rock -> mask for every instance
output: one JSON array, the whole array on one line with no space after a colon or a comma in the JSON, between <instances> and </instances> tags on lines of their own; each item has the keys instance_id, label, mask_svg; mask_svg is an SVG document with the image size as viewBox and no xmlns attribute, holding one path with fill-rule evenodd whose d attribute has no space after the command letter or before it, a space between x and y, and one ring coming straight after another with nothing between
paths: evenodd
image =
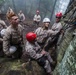
<instances>
[{"instance_id":1,"label":"rock","mask_svg":"<svg viewBox=\"0 0 76 75\"><path fill-rule=\"evenodd\" d=\"M23 69L22 64L23 63L19 61L21 60L11 60L4 58L0 58L0 75L44 75L44 71L43 70L36 62L37 61L32 61L31 64L29 62L25 63L25 67Z\"/></svg>"},{"instance_id":2,"label":"rock","mask_svg":"<svg viewBox=\"0 0 76 75\"><path fill-rule=\"evenodd\" d=\"M76 35L73 35L73 33L76 33L76 26L73 24L72 23L70 28L69 26L69 28L65 30L65 34L64 35L63 40L59 46L57 50L58 55L57 58L57 63L58 61L56 68L54 70L53 75L76 75ZM76 11L76 3L75 5L76 0L73 0L72 3L70 3L67 9L68 13L67 11L66 14L65 18L62 19L65 20L63 19L67 19L67 20L72 22L72 21L76 22L75 16L76 18L75 13L76 15L75 11L76 13L75 9ZM63 23L65 27L68 26L70 25L66 23Z\"/></svg>"},{"instance_id":3,"label":"rock","mask_svg":"<svg viewBox=\"0 0 76 75\"><path fill-rule=\"evenodd\" d=\"M58 65L57 66L53 73L53 75L76 75L76 35L73 40L72 40L70 44L66 50L66 51L62 60L60 64Z\"/></svg>"},{"instance_id":4,"label":"rock","mask_svg":"<svg viewBox=\"0 0 76 75\"><path fill-rule=\"evenodd\" d=\"M62 59L67 48L69 44L73 38L73 32L76 30L75 27L71 27L73 28L68 29L65 34L63 38L63 40L59 48L58 49L57 54L58 52L57 62L60 63Z\"/></svg>"}]
</instances>

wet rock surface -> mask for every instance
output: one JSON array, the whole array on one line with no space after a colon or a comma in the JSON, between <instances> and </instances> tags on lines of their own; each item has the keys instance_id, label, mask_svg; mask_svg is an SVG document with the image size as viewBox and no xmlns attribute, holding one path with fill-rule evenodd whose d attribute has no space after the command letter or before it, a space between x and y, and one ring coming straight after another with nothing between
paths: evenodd
<instances>
[{"instance_id":1,"label":"wet rock surface","mask_svg":"<svg viewBox=\"0 0 76 75\"><path fill-rule=\"evenodd\" d=\"M61 43L59 47L58 48L57 64L56 68L54 70L53 75L76 75L76 66L75 68L76 64L76 58L75 60L76 54L76 35L73 35L73 33L76 33L76 25L74 24L76 21L76 3L75 5L76 0L73 0L69 5L65 15L66 15L64 19L63 17L63 20L67 19L67 23L64 22L63 25L66 26L64 27L69 26L65 31L62 42Z\"/></svg>"},{"instance_id":2,"label":"wet rock surface","mask_svg":"<svg viewBox=\"0 0 76 75\"><path fill-rule=\"evenodd\" d=\"M44 75L44 71L43 70L35 61L31 61L31 65L30 62L26 62L24 67L22 66L22 62L19 60L13 60L6 58L0 58L0 75Z\"/></svg>"}]
</instances>

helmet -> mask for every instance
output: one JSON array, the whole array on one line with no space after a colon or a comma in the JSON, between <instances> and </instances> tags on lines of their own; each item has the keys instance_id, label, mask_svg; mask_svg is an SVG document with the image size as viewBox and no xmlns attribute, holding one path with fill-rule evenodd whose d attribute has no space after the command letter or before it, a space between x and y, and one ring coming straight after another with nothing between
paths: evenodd
<instances>
[{"instance_id":1,"label":"helmet","mask_svg":"<svg viewBox=\"0 0 76 75\"><path fill-rule=\"evenodd\" d=\"M50 19L48 18L44 18L43 21L43 23L48 22L50 22Z\"/></svg>"},{"instance_id":2,"label":"helmet","mask_svg":"<svg viewBox=\"0 0 76 75\"><path fill-rule=\"evenodd\" d=\"M10 53L12 54L18 49L14 46L11 46L9 49Z\"/></svg>"},{"instance_id":3,"label":"helmet","mask_svg":"<svg viewBox=\"0 0 76 75\"><path fill-rule=\"evenodd\" d=\"M62 13L60 12L56 14L56 18L57 17L61 18L62 17Z\"/></svg>"},{"instance_id":4,"label":"helmet","mask_svg":"<svg viewBox=\"0 0 76 75\"><path fill-rule=\"evenodd\" d=\"M34 41L36 38L36 34L32 32L30 32L26 34L26 39L30 42Z\"/></svg>"},{"instance_id":5,"label":"helmet","mask_svg":"<svg viewBox=\"0 0 76 75\"><path fill-rule=\"evenodd\" d=\"M35 11L38 13L39 13L39 10Z\"/></svg>"},{"instance_id":6,"label":"helmet","mask_svg":"<svg viewBox=\"0 0 76 75\"><path fill-rule=\"evenodd\" d=\"M1 36L3 37L6 31L6 29L2 29L1 32Z\"/></svg>"}]
</instances>

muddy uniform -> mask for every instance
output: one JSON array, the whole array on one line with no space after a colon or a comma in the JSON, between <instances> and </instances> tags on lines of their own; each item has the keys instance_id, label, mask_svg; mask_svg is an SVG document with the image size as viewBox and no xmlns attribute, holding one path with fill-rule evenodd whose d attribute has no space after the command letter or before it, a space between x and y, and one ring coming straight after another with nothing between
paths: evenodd
<instances>
[{"instance_id":1,"label":"muddy uniform","mask_svg":"<svg viewBox=\"0 0 76 75\"><path fill-rule=\"evenodd\" d=\"M43 48L46 41L49 36L48 33L49 29L45 29L41 27L39 27L39 28L35 30L35 32L37 35L37 41L42 48Z\"/></svg>"},{"instance_id":2,"label":"muddy uniform","mask_svg":"<svg viewBox=\"0 0 76 75\"><path fill-rule=\"evenodd\" d=\"M36 23L38 26L39 24L39 23L41 20L41 16L39 15L35 15L33 20L35 24Z\"/></svg>"},{"instance_id":3,"label":"muddy uniform","mask_svg":"<svg viewBox=\"0 0 76 75\"><path fill-rule=\"evenodd\" d=\"M62 29L62 26L60 22L59 23L54 23L54 24L51 29L46 30L40 27L38 29L37 28L35 32L37 34L38 37L37 40L40 45L42 45L42 48L45 47L46 52L50 47L52 45L51 43L53 43L55 39L58 39L60 33L60 31ZM52 37L55 37L55 39L52 40ZM57 37L57 38L56 38ZM57 42L57 41L56 42Z\"/></svg>"},{"instance_id":4,"label":"muddy uniform","mask_svg":"<svg viewBox=\"0 0 76 75\"><path fill-rule=\"evenodd\" d=\"M47 49L48 49L50 45L57 44L58 39L60 34L60 32L62 28L62 24L60 22L58 23L54 23L54 24L50 30L48 32L51 37L51 38L48 39L46 45L45 44L46 48ZM54 44L51 44L52 43Z\"/></svg>"},{"instance_id":5,"label":"muddy uniform","mask_svg":"<svg viewBox=\"0 0 76 75\"><path fill-rule=\"evenodd\" d=\"M59 33L62 28L62 24L60 22L58 23L54 23L54 24L51 29L50 31L49 29L49 34L51 35L55 35Z\"/></svg>"},{"instance_id":6,"label":"muddy uniform","mask_svg":"<svg viewBox=\"0 0 76 75\"><path fill-rule=\"evenodd\" d=\"M23 29L21 25L17 25L19 26L17 28L13 28L11 24L6 30L6 32L3 38L3 50L6 55L9 56L11 55L9 50L10 46L14 46L18 49L17 50L14 54L13 52L13 56L15 56L17 58L21 57L22 53L22 47L21 47L23 40Z\"/></svg>"},{"instance_id":7,"label":"muddy uniform","mask_svg":"<svg viewBox=\"0 0 76 75\"><path fill-rule=\"evenodd\" d=\"M47 73L51 72L50 62L51 64L53 61L51 57L50 57L48 53L44 56L45 55L41 54L40 46L35 42L35 44L32 44L27 41L26 44L25 48L26 52L30 55L30 57L38 62L40 66L41 66L45 69ZM47 60L47 58L48 58L48 59Z\"/></svg>"},{"instance_id":8,"label":"muddy uniform","mask_svg":"<svg viewBox=\"0 0 76 75\"><path fill-rule=\"evenodd\" d=\"M4 21L2 20L0 20L0 56L3 56L3 37L1 35L1 30L7 27Z\"/></svg>"},{"instance_id":9,"label":"muddy uniform","mask_svg":"<svg viewBox=\"0 0 76 75\"><path fill-rule=\"evenodd\" d=\"M19 16L20 21L24 22L25 20L25 15L23 13L19 14L21 13L18 14Z\"/></svg>"}]
</instances>

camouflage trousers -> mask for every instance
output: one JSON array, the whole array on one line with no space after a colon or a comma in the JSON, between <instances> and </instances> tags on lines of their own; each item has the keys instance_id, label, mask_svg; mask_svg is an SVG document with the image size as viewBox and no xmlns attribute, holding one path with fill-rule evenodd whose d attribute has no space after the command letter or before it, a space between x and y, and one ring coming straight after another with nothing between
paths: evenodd
<instances>
[{"instance_id":1,"label":"camouflage trousers","mask_svg":"<svg viewBox=\"0 0 76 75\"><path fill-rule=\"evenodd\" d=\"M45 56L42 57L37 60L37 61L40 66L42 66L47 73L51 73L51 68L50 63L46 58Z\"/></svg>"}]
</instances>

